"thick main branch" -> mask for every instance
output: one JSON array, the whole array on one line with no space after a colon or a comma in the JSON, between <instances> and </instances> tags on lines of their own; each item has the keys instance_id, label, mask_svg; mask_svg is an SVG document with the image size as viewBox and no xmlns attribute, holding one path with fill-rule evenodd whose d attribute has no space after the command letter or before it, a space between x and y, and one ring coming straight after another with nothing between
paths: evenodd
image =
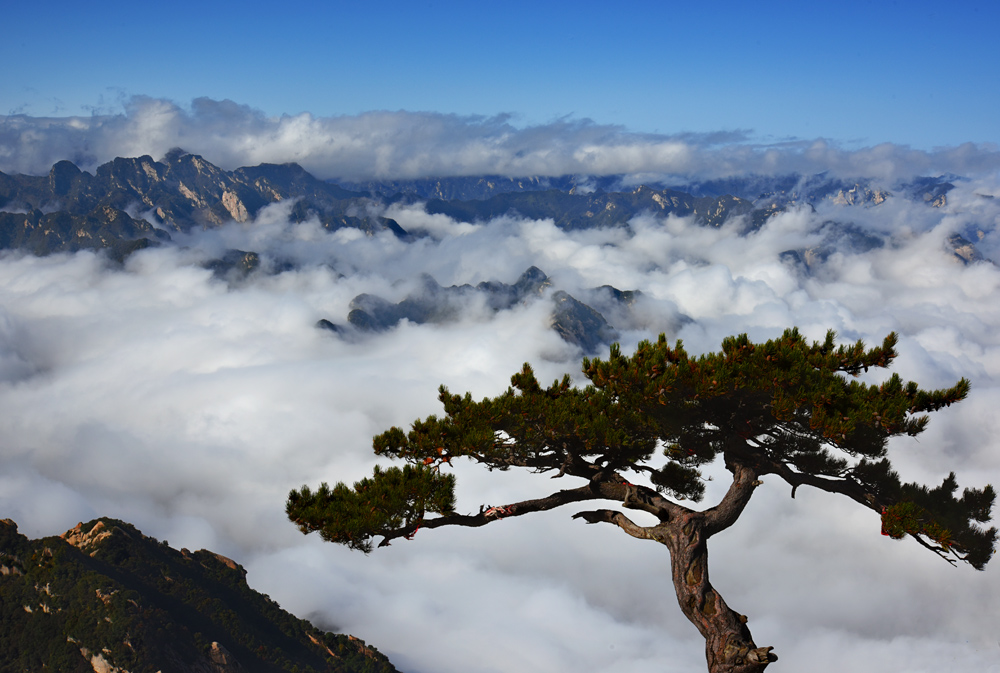
<instances>
[{"instance_id":1,"label":"thick main branch","mask_svg":"<svg viewBox=\"0 0 1000 673\"><path fill-rule=\"evenodd\" d=\"M622 513L614 510L601 509L597 510L580 512L572 516L575 519L579 518L583 519L586 523L591 524L602 522L607 522L618 526L631 536L641 539L654 539L649 528L643 527L636 524Z\"/></svg>"},{"instance_id":2,"label":"thick main branch","mask_svg":"<svg viewBox=\"0 0 1000 673\"><path fill-rule=\"evenodd\" d=\"M588 484L575 489L562 490L543 498L527 500L495 508L491 508L474 515L451 514L415 522L401 528L390 531L384 531L377 533L385 538L379 543L379 547L387 546L393 539L412 536L418 529L425 528L429 529L447 526L479 527L500 519L515 516L520 516L534 512L550 510L569 503L595 499L605 498L601 491Z\"/></svg>"},{"instance_id":3,"label":"thick main branch","mask_svg":"<svg viewBox=\"0 0 1000 673\"><path fill-rule=\"evenodd\" d=\"M718 504L704 512L704 534L707 538L733 525L742 513L757 486L761 484L754 469L741 464L733 465L733 480L726 494Z\"/></svg>"},{"instance_id":4,"label":"thick main branch","mask_svg":"<svg viewBox=\"0 0 1000 673\"><path fill-rule=\"evenodd\" d=\"M883 505L875 495L867 491L857 482L849 478L827 477L816 474L793 471L786 463L776 460L761 460L760 474L772 473L779 476L792 486L792 497L799 485L808 485L832 493L844 495L873 511L880 512Z\"/></svg>"}]
</instances>

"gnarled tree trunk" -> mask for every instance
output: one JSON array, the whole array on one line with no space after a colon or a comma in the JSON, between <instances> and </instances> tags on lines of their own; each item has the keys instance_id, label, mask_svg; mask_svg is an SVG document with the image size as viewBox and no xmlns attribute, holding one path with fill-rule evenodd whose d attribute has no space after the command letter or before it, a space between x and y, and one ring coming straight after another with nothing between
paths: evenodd
<instances>
[{"instance_id":1,"label":"gnarled tree trunk","mask_svg":"<svg viewBox=\"0 0 1000 673\"><path fill-rule=\"evenodd\" d=\"M626 482L616 487L623 495L609 487L608 496L621 498L625 507L644 510L658 516L660 523L650 527L638 526L620 511L600 510L579 513L574 516L590 523L605 522L615 524L634 537L654 540L668 547L671 557L672 578L680 608L705 639L709 673L760 673L778 657L771 652L772 647L757 647L746 625L747 618L731 609L709 581L707 543L711 536L731 526L739 517L759 483L755 470L745 465L734 464L730 467L734 476L732 484L719 504L705 511L697 512L669 501L650 489L635 486Z\"/></svg>"},{"instance_id":2,"label":"gnarled tree trunk","mask_svg":"<svg viewBox=\"0 0 1000 673\"><path fill-rule=\"evenodd\" d=\"M684 614L695 626L706 640L706 657L710 673L760 673L776 656L770 653L771 647L757 648L746 625L747 618L731 609L709 581L707 549L704 516L702 512L693 512L654 527L650 535L670 549L672 577L679 605Z\"/></svg>"}]
</instances>

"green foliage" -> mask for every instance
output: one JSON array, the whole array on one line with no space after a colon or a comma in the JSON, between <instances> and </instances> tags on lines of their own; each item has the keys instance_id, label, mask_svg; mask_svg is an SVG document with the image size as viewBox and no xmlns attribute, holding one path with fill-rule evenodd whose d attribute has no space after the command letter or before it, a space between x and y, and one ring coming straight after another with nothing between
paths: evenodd
<instances>
[{"instance_id":1,"label":"green foliage","mask_svg":"<svg viewBox=\"0 0 1000 673\"><path fill-rule=\"evenodd\" d=\"M470 395L452 395L442 385L439 397L445 408L446 418L429 417L424 421L417 420L408 434L395 427L373 439L376 454L439 466L457 456L470 457L492 469L505 470L513 466L527 467L539 472L564 469L567 458L586 458L611 470L624 469L651 456L656 447L656 429L643 414L622 408L611 398L592 387L581 389L571 387L568 375L543 390L528 364L511 378L511 388L496 398L474 402Z\"/></svg>"},{"instance_id":2,"label":"green foliage","mask_svg":"<svg viewBox=\"0 0 1000 673\"><path fill-rule=\"evenodd\" d=\"M289 495L286 512L304 534L317 529L324 540L342 543L367 553L371 550L371 531L387 531L417 523L422 520L426 512L442 514L450 513L454 507L454 476L430 469L424 465L405 465L402 469L393 467L383 470L376 465L372 478L363 479L350 488L340 482L332 489L324 482L315 493L305 486ZM338 516L327 516L330 511L336 511Z\"/></svg>"},{"instance_id":3,"label":"green foliage","mask_svg":"<svg viewBox=\"0 0 1000 673\"><path fill-rule=\"evenodd\" d=\"M396 669L377 651L346 635L324 633L281 609L278 604L248 587L241 567L208 551L175 550L146 537L127 523L102 518L74 529L80 549L57 537L31 541L17 533L14 522L0 522L0 565L9 568L0 578L0 673L43 670L93 672L89 656L100 653L110 665L136 673L209 668L207 656L212 642L219 642L249 671L291 671L296 668L302 673L390 673Z\"/></svg>"},{"instance_id":4,"label":"green foliage","mask_svg":"<svg viewBox=\"0 0 1000 673\"><path fill-rule=\"evenodd\" d=\"M733 435L765 441L768 457L787 460L809 472L835 473L844 467L843 461L828 459L827 448L834 447L855 456L881 457L888 436L920 433L928 419L914 414L938 409L965 398L970 384L964 379L948 390L922 391L913 383L903 384L897 374L880 386L863 384L851 379L871 367L888 367L895 354L896 334L887 336L881 347L867 350L862 342L834 349L834 332L828 333L825 342L808 344L794 328L775 340L753 345L745 334L723 340L721 352L690 358L679 341L672 349L662 335L657 343L643 342L630 359L613 346L609 360L584 360L584 371L595 384L629 403L641 405L658 419L667 439L709 459L724 449L724 439Z\"/></svg>"},{"instance_id":5,"label":"green foliage","mask_svg":"<svg viewBox=\"0 0 1000 673\"><path fill-rule=\"evenodd\" d=\"M878 347L868 348L861 342L837 346L832 330L822 342L808 343L795 328L774 339L756 345L744 334L723 340L720 351L691 358L679 341L671 347L665 337L640 343L632 356L626 356L613 344L608 359L583 359L583 371L592 384L573 388L568 376L543 389L526 363L505 393L478 401L439 388L445 416L416 420L408 432L395 427L373 438L374 453L406 461L411 472L379 471L351 488L342 483L313 492L306 487L289 495L288 515L304 531L319 530L325 539L369 552L373 536L395 537L414 530L428 511L452 517L436 524L483 525L482 518L451 516L454 483L438 472L454 458L466 457L492 470L516 467L584 478L597 494L602 484L629 484L622 473L642 472L661 495L698 501L705 491L700 468L722 457L730 471L744 465L758 475L778 474L795 489L802 484L845 495L874 511L889 511L888 529L915 537L921 544L982 569L994 551L996 528L984 529L995 497L993 488L967 489L961 499L954 498L957 485L952 475L937 489L901 483L886 455L890 437L920 434L928 423L928 414L966 398L970 384L964 378L948 389L924 390L894 374L881 384L863 384L857 377L871 368L889 368L896 355L897 336L891 332ZM667 461L652 462L659 447ZM628 500L626 489L613 497Z\"/></svg>"},{"instance_id":6,"label":"green foliage","mask_svg":"<svg viewBox=\"0 0 1000 673\"><path fill-rule=\"evenodd\" d=\"M981 489L964 489L962 498L954 498L958 487L955 474L951 473L943 481L941 485L933 489L914 483L900 484L897 478L896 502L882 512L883 531L891 537L898 538L906 534L916 537L922 536L934 542L943 550L956 552L963 559L979 570L983 569L992 556L997 533L996 528L986 529L979 525L989 522L992 505L995 500L995 490L989 485Z\"/></svg>"}]
</instances>

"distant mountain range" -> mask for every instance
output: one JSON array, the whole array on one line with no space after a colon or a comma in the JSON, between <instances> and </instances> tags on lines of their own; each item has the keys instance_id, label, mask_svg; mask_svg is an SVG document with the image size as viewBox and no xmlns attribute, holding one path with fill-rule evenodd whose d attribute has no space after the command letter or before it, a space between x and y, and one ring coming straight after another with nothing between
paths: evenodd
<instances>
[{"instance_id":1,"label":"distant mountain range","mask_svg":"<svg viewBox=\"0 0 1000 673\"><path fill-rule=\"evenodd\" d=\"M13 520L0 520L0 673L47 671L62 673L393 673L397 672L385 656L355 637L322 631L284 611L272 599L251 589L245 581L246 571L234 561L209 551L178 550L144 535L128 523L104 518L80 525L58 537L30 540L19 533Z\"/></svg>"},{"instance_id":2,"label":"distant mountain range","mask_svg":"<svg viewBox=\"0 0 1000 673\"><path fill-rule=\"evenodd\" d=\"M116 159L99 167L94 175L80 170L68 160L56 163L47 176L0 175L0 249L25 249L36 254L106 248L119 256L150 242L169 240L170 231L185 232L195 227L213 227L231 219L241 223L253 218L266 205L290 199L296 200L290 215L295 222L316 216L327 230L352 227L371 234L387 229L404 238L410 235L391 219L366 214L373 203L384 205L426 198L415 188L423 183L368 183L366 191L354 191L314 178L297 164L267 165L224 171L199 156L174 149L158 162L148 156ZM559 227L570 229L622 225L639 213L692 215L707 225L718 226L732 216L752 212L753 203L733 196L697 197L673 190L658 190L643 186L629 191L591 191L525 188L546 184L536 179L523 181L456 178L436 181L435 193L483 196L479 199L431 198L427 204L428 213L443 213L463 221L483 221L512 212L531 219L552 218Z\"/></svg>"},{"instance_id":3,"label":"distant mountain range","mask_svg":"<svg viewBox=\"0 0 1000 673\"><path fill-rule=\"evenodd\" d=\"M47 176L0 175L0 249L16 249L40 255L89 249L102 251L118 263L137 250L170 243L175 234L251 220L267 205L291 201L289 216L294 223L316 218L326 230L352 228L373 236L385 231L407 242L427 234L407 231L384 214L390 205L421 203L429 214L442 214L462 222L484 222L506 215L549 220L563 230L626 226L639 214L690 216L703 226L718 227L735 220L743 233L759 229L770 217L792 206L828 200L846 205L879 205L894 192L870 180L841 180L822 176L749 176L674 185L630 185L628 176L566 176L558 178L487 176L337 184L315 178L296 164L266 164L226 171L198 156L175 148L159 161L148 156L114 159L91 174L64 160L54 165ZM595 288L578 298L557 289L540 269L531 268L511 286L495 279L478 285L443 288L431 277L422 278L420 290L397 303L365 293L353 299L348 317L321 317L316 325L342 335L389 330L403 319L418 323L454 320L464 299L478 295L491 310L502 311L545 294L553 301L552 327L563 339L590 354L618 337L618 329L629 329L629 311L642 292L609 287ZM804 273L843 245L858 253L884 244L881 239L850 224L828 223L823 243L808 250L788 250L781 258ZM266 251L232 249L205 264L219 276L237 280L254 273L275 273L289 268L288 260L266 259ZM945 205L955 177L922 178L892 187L907 197L932 206ZM966 263L982 259L971 241L957 235L951 242L957 257ZM619 317L617 326L608 321L609 312Z\"/></svg>"},{"instance_id":4,"label":"distant mountain range","mask_svg":"<svg viewBox=\"0 0 1000 673\"><path fill-rule=\"evenodd\" d=\"M344 188L386 197L405 197L427 200L455 201L486 200L501 194L526 192L559 191L582 195L607 192L632 192L640 185L657 190L683 194L686 199L732 197L751 202L756 210L777 202L784 206L793 203L815 204L825 199L851 204L870 203L877 204L895 192L912 199L938 206L945 204L947 194L961 178L957 176L920 177L890 186L877 181L863 178L848 180L835 178L822 174L804 176L795 174L779 176L749 175L698 181L677 181L649 180L637 183L635 177L626 175L511 178L497 175L389 181L337 182Z\"/></svg>"}]
</instances>

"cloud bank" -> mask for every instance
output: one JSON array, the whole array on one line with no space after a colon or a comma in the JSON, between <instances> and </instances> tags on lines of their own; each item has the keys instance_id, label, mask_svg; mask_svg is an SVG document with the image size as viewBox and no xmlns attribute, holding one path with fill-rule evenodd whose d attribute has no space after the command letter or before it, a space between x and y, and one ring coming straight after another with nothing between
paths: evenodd
<instances>
[{"instance_id":1,"label":"cloud bank","mask_svg":"<svg viewBox=\"0 0 1000 673\"><path fill-rule=\"evenodd\" d=\"M627 228L565 232L550 222L507 217L474 225L427 214L420 206L399 206L391 213L403 227L432 234L413 242L289 221L286 203L267 207L252 221L194 233L173 246L139 251L118 268L89 252L38 258L7 252L0 260L0 511L32 536L56 534L99 514L123 518L176 547L207 548L237 559L249 569L249 583L297 614L359 636L380 648L406 673L584 673L704 670L703 643L676 607L666 550L603 527L572 522L573 507L497 523L487 529L426 531L365 556L299 534L283 515L286 494L305 483L352 481L371 473L371 435L439 411L437 385L479 396L498 394L524 361L532 362L543 382L571 372L579 381L579 352L551 332L546 298L494 314L471 302L458 321L442 325L409 324L364 340L343 339L313 326L320 317L342 322L352 298L364 291L398 301L427 272L443 285L514 279L535 264L569 292L605 284L643 291L645 298L621 333L625 351L665 329L694 353L717 349L722 337L742 331L763 340L794 324L817 340L831 327L846 341L878 342L890 329L901 334L896 372L927 387L945 387L964 375L973 381L969 400L936 414L924 435L892 444L891 455L903 478L935 484L953 469L964 487L1000 482L1000 307L1000 268L987 260L963 265L946 245L953 233L968 236L985 256L1000 260L999 183L993 178L959 183L942 209L893 196L877 207L821 205L782 213L745 238L732 226L708 229L683 218L636 217ZM756 642L778 648L776 671L1000 671L994 616L1000 597L997 569L951 568L913 542L881 537L878 517L830 494L801 489L793 501L786 486L766 478L737 526L712 540L712 580L733 607L749 615ZM278 159L280 143L309 148L280 158L340 167L334 146L295 144L314 133L396 119L409 137L422 128L428 144L452 125L467 132L443 151L457 152L506 127L505 122L389 113L343 120L266 120L246 109L209 101L186 113L163 101L137 100L128 114L72 129L68 122L5 121L5 144L13 123L34 124L40 165L70 138L86 138L95 163L109 153L133 154L199 139L237 164ZM511 502L567 485L522 472L490 473L457 463L459 510ZM226 280L201 265L228 248L259 251L265 260L293 261L293 268ZM726 472L719 467L708 485L707 506L727 487ZM618 131L578 124L572 133L627 137ZM808 267L783 252L819 249ZM408 149L415 166L444 161ZM879 244L857 246L850 231L863 231ZM112 141L112 126L135 131ZM465 166L481 166L474 148Z\"/></svg>"},{"instance_id":2,"label":"cloud bank","mask_svg":"<svg viewBox=\"0 0 1000 673\"><path fill-rule=\"evenodd\" d=\"M826 139L761 143L746 132L664 135L631 133L620 127L597 124L588 120L559 120L539 126L516 128L510 116L478 117L425 112L379 111L350 116L317 117L307 113L275 118L229 100L195 99L188 109L164 98L132 97L120 113L85 117L45 118L20 115L0 116L0 171L44 175L55 162L67 158L88 171L118 156L150 155L158 159L175 146L206 157L226 169L263 163L296 162L319 177L350 180L395 179L491 174L514 177L535 176L640 174L653 177L714 178L752 174L771 175L827 173L842 177L864 177L895 181L919 175L982 175L1000 171L1000 147L973 143L924 151L887 143L849 151Z\"/></svg>"}]
</instances>

